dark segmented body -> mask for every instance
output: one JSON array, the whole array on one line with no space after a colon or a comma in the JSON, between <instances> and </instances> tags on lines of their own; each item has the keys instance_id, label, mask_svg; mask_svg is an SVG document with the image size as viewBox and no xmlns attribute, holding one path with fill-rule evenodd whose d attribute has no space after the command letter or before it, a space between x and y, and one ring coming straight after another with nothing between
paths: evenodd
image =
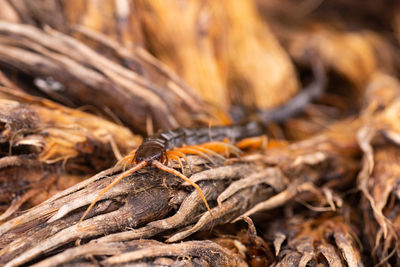
<instances>
[{"instance_id":1,"label":"dark segmented body","mask_svg":"<svg viewBox=\"0 0 400 267\"><path fill-rule=\"evenodd\" d=\"M227 126L222 126L207 128L182 128L166 131L145 139L136 152L134 160L137 163L143 161L150 163L154 160L158 160L163 163L167 163L166 151L185 145L199 145L207 142L216 141L221 141L227 137L232 143L248 137L260 136L264 133L264 129L263 125L267 125L270 121L280 122L301 112L305 106L313 100L319 98L322 94L326 86L327 79L324 67L321 59L316 54L311 54L310 57L312 69L315 79L316 80L287 103L274 109L261 111L257 113L259 119L262 123L256 121L252 121L245 123Z\"/></svg>"},{"instance_id":2,"label":"dark segmented body","mask_svg":"<svg viewBox=\"0 0 400 267\"><path fill-rule=\"evenodd\" d=\"M226 138L227 138L233 143L248 137L258 136L263 134L263 130L260 124L254 121L252 121L247 123L227 126L223 126L198 128L182 128L174 130L163 132L158 135L159 139L165 140L166 144L166 149L172 149L175 147L179 147L185 144L188 145L196 145L208 142L215 141L221 141Z\"/></svg>"},{"instance_id":3,"label":"dark segmented body","mask_svg":"<svg viewBox=\"0 0 400 267\"><path fill-rule=\"evenodd\" d=\"M197 145L214 141L221 141L227 137L231 142L235 142L244 139L244 138L258 136L263 134L263 129L262 125L252 120L251 122L227 126L223 126L198 128L180 128L159 133L151 137L145 139L136 152L134 160L135 162L146 161L150 162L154 160L159 160L162 162L166 159L165 152L168 150L185 145Z\"/></svg>"}]
</instances>

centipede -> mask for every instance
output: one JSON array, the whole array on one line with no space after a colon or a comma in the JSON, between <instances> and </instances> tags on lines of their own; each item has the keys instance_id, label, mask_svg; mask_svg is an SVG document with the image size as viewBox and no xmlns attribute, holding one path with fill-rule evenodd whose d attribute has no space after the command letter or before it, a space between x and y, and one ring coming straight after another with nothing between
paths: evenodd
<instances>
[{"instance_id":1,"label":"centipede","mask_svg":"<svg viewBox=\"0 0 400 267\"><path fill-rule=\"evenodd\" d=\"M138 148L118 162L117 165L123 165L123 170L128 166L132 166L121 173L108 185L99 193L86 210L78 222L82 222L89 212L105 193L123 179L130 175L147 166L153 166L161 170L172 174L187 182L197 190L208 211L212 212L204 194L199 186L182 173L169 166L170 161L177 161L183 170L183 165L182 160L188 163L187 154L199 155L213 163L212 157L226 159L221 154L232 154L239 155L241 152L240 148L243 147L263 145L264 139L260 137L264 131L262 124L254 121L250 122L228 126L209 127L199 128L182 128L161 132L153 136L147 137ZM246 140L238 145L233 145L233 143Z\"/></svg>"},{"instance_id":2,"label":"centipede","mask_svg":"<svg viewBox=\"0 0 400 267\"><path fill-rule=\"evenodd\" d=\"M280 122L299 113L309 103L318 98L323 94L327 82L325 70L321 60L318 56L313 55L310 57L312 70L315 80L306 88L290 100L285 104L272 110L258 111L258 120L226 126L222 126L198 128L181 128L165 131L149 137L145 138L141 145L135 150L118 162L117 165L123 164L124 171L120 174L107 186L101 191L88 207L80 219L78 224L82 222L89 212L105 193L123 179L143 168L147 166L153 166L161 170L172 174L188 183L196 189L210 214L211 210L206 198L199 185L192 181L184 174L169 166L172 161L177 161L183 171L183 165L182 160L188 163L186 155L191 154L198 155L212 162L212 157L226 158L220 155L224 153L239 155L242 147L261 147L265 141L264 135L265 131L265 125L272 121ZM131 167L125 170L127 166Z\"/></svg>"}]
</instances>

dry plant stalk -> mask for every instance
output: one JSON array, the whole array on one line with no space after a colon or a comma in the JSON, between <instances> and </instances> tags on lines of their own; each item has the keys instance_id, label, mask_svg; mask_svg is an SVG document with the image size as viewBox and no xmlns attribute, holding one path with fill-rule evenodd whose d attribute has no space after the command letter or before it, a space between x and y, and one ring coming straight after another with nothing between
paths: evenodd
<instances>
[{"instance_id":1,"label":"dry plant stalk","mask_svg":"<svg viewBox=\"0 0 400 267\"><path fill-rule=\"evenodd\" d=\"M30 199L32 206L41 202L49 197L45 192L57 191L55 185L60 187L58 191L82 180L85 175L92 174L111 165L124 154L138 146L141 141L141 137L132 135L128 129L105 120L93 115L76 110L67 108L51 101L36 97L0 86L0 112L2 153L4 154L0 161L0 171L2 175L2 203L10 203L10 199L15 198L12 203L0 217L2 221L13 215L18 208ZM64 169L64 174L59 176L60 169ZM9 177L9 172L14 172L15 176ZM77 175L73 173L81 173Z\"/></svg>"},{"instance_id":2,"label":"dry plant stalk","mask_svg":"<svg viewBox=\"0 0 400 267\"><path fill-rule=\"evenodd\" d=\"M117 116L127 125L145 134L147 129L169 129L182 125L189 124L191 116L207 116L199 98L194 95L190 90L165 67L159 62L143 51L138 52L139 57L111 42L103 44L99 38L95 39L100 46L112 51L118 58L117 62L98 53L78 40L49 28L45 32L34 27L0 21L0 34L4 37L0 38L0 64L17 68L23 73L34 77L36 86L45 93L59 101L71 106L82 105L91 105L101 110L110 111ZM138 64L138 70L132 70L119 64L119 60ZM152 81L144 77L148 75ZM92 99L96 94L96 101Z\"/></svg>"},{"instance_id":3,"label":"dry plant stalk","mask_svg":"<svg viewBox=\"0 0 400 267\"><path fill-rule=\"evenodd\" d=\"M142 19L142 24L152 50L161 60L165 62L181 75L190 85L197 89L204 99L221 109L226 110L233 104L243 104L249 107L262 109L275 107L282 104L296 94L299 87L292 64L265 23L258 16L254 3L245 0L222 2L191 1L184 4L174 1L142 1L137 1L138 11Z\"/></svg>"}]
</instances>

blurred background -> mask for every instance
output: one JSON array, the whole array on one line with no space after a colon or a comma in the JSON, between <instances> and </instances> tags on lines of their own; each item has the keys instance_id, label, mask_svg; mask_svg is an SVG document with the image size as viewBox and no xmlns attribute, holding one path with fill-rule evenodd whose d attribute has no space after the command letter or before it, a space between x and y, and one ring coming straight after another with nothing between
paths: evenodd
<instances>
[{"instance_id":1,"label":"blurred background","mask_svg":"<svg viewBox=\"0 0 400 267\"><path fill-rule=\"evenodd\" d=\"M398 58L399 6L397 1L322 1L318 0L290 1L259 0L251 1L147 1L135 0L43 1L1 0L0 20L32 26L42 30L40 34L32 32L29 41L27 36L21 37L22 32L12 32L2 29L2 54L0 58L1 69L11 81L33 94L44 96L71 107L87 107L110 113L136 132L143 134L181 126L226 124L247 119L258 110L266 110L282 105L298 93L313 79L310 69L309 50L315 51L329 73L328 96L321 100L325 106L322 112L344 116L360 108L363 91L374 76L381 73L398 74ZM36 38L43 42L57 37L56 31L66 34L98 52L91 55L93 59L101 56L107 59L97 66L85 64L90 71L98 72L103 76L111 75L103 70L108 61L120 65L118 71L130 77L113 77L111 84L87 82L88 76L71 73L66 63L32 47L39 44L26 43ZM46 59L37 64L46 65L33 68L25 66L20 61L30 55L18 54L18 49L26 49L35 55L34 60ZM75 64L79 62L80 48L58 44ZM293 138L301 132L292 131L288 134ZM53 73L44 72L43 68L50 68ZM310 108L309 113L321 111ZM329 119L320 118L319 124ZM118 92L110 93L110 88ZM11 47L15 53L10 54Z\"/></svg>"}]
</instances>

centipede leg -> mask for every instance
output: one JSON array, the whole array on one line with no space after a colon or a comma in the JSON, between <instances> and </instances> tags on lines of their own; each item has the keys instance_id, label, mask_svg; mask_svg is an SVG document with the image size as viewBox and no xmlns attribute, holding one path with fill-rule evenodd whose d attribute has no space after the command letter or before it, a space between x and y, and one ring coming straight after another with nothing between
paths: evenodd
<instances>
[{"instance_id":1,"label":"centipede leg","mask_svg":"<svg viewBox=\"0 0 400 267\"><path fill-rule=\"evenodd\" d=\"M206 148L200 145L193 145L191 146L184 146L184 148L196 149L202 152L210 155L222 159L220 160L225 160L227 159L223 156L212 150L208 148Z\"/></svg>"},{"instance_id":2,"label":"centipede leg","mask_svg":"<svg viewBox=\"0 0 400 267\"><path fill-rule=\"evenodd\" d=\"M229 143L221 142L209 142L203 144L197 145L187 146L188 148L195 149L206 152L207 154L207 151L211 151L214 153L227 153L227 157L229 154L233 154L238 157L240 157L241 150L233 145ZM218 154L221 158L222 156ZM185 148L187 147L182 147Z\"/></svg>"},{"instance_id":3,"label":"centipede leg","mask_svg":"<svg viewBox=\"0 0 400 267\"><path fill-rule=\"evenodd\" d=\"M192 181L187 177L176 170L167 166L163 165L161 162L154 160L152 163L152 165L166 172L171 173L178 177L187 182L195 188L198 192L206 207L208 211L212 214L211 210L205 197L201 189L196 183Z\"/></svg>"},{"instance_id":4,"label":"centipede leg","mask_svg":"<svg viewBox=\"0 0 400 267\"><path fill-rule=\"evenodd\" d=\"M231 154L233 154L238 157L240 157L240 155L242 152L240 149L233 145L227 142L210 142L199 145L205 148L207 148L219 153L228 152Z\"/></svg>"},{"instance_id":5,"label":"centipede leg","mask_svg":"<svg viewBox=\"0 0 400 267\"><path fill-rule=\"evenodd\" d=\"M176 161L179 163L182 173L184 169L183 166L182 162L179 156L172 154L166 154L168 155L168 159L171 159Z\"/></svg>"},{"instance_id":6,"label":"centipede leg","mask_svg":"<svg viewBox=\"0 0 400 267\"><path fill-rule=\"evenodd\" d=\"M147 162L145 161L141 161L143 162L140 162L136 165L129 169L130 170L125 171L119 175L106 187L104 188L92 202L86 210L80 219L78 223L78 225L81 223L88 213L101 197L110 189L116 184L124 178L133 173L141 169L147 165Z\"/></svg>"},{"instance_id":7,"label":"centipede leg","mask_svg":"<svg viewBox=\"0 0 400 267\"><path fill-rule=\"evenodd\" d=\"M125 170L128 165L132 163L135 156L136 150L133 151L123 158L116 163L115 167L117 167L123 164L123 170Z\"/></svg>"},{"instance_id":8,"label":"centipede leg","mask_svg":"<svg viewBox=\"0 0 400 267\"><path fill-rule=\"evenodd\" d=\"M180 158L183 158L187 165L188 165L190 170L192 170L192 168L190 163L187 158L185 154L179 151L175 150L170 150L166 152L167 154L167 158L171 157L170 156L170 155L174 155Z\"/></svg>"},{"instance_id":9,"label":"centipede leg","mask_svg":"<svg viewBox=\"0 0 400 267\"><path fill-rule=\"evenodd\" d=\"M262 136L252 137L243 139L234 145L240 149L265 149L268 143L268 139L267 136L263 135Z\"/></svg>"},{"instance_id":10,"label":"centipede leg","mask_svg":"<svg viewBox=\"0 0 400 267\"><path fill-rule=\"evenodd\" d=\"M215 164L215 162L205 153L198 149L187 147L182 147L178 148L175 148L174 151L176 151L187 154L193 154L198 155L206 159L212 163Z\"/></svg>"}]
</instances>

